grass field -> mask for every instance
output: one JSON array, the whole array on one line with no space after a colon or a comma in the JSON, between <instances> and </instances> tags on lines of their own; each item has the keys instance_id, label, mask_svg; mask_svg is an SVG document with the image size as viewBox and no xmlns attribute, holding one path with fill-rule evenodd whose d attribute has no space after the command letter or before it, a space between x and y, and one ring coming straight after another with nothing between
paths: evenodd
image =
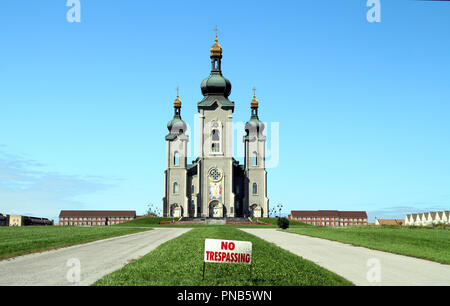
<instances>
[{"instance_id":1,"label":"grass field","mask_svg":"<svg viewBox=\"0 0 450 306\"><path fill-rule=\"evenodd\" d=\"M175 220L175 221L177 220L172 218L152 217L143 217L119 224L114 225L113 227L147 227L164 226L158 223L166 221L164 222Z\"/></svg>"},{"instance_id":2,"label":"grass field","mask_svg":"<svg viewBox=\"0 0 450 306\"><path fill-rule=\"evenodd\" d=\"M391 227L366 226L356 227L336 228L318 227L312 227L294 228L288 229L289 232L328 239L379 250L426 259L446 264L450 264L450 230L435 228L413 228Z\"/></svg>"},{"instance_id":3,"label":"grass field","mask_svg":"<svg viewBox=\"0 0 450 306\"><path fill-rule=\"evenodd\" d=\"M0 259L8 258L35 252L41 251L93 241L106 238L139 232L146 229L132 228L104 227L93 227L45 226L29 226L25 227L0 227Z\"/></svg>"},{"instance_id":4,"label":"grass field","mask_svg":"<svg viewBox=\"0 0 450 306\"><path fill-rule=\"evenodd\" d=\"M252 285L283 286L290 285L294 286L351 285L348 281L329 271L263 240L230 226L211 226L209 227L198 227L183 235L162 245L144 257L101 279L94 284L98 286L194 286L229 286ZM203 252L205 238L223 239L249 241L253 242L253 281L249 281L249 266L245 265L223 264L216 264L210 263L206 264L206 270L205 281L202 280Z\"/></svg>"},{"instance_id":5,"label":"grass field","mask_svg":"<svg viewBox=\"0 0 450 306\"><path fill-rule=\"evenodd\" d=\"M202 227L209 227L209 225L201 224L188 225L166 224L163 225L159 224L162 221L171 221L175 219L171 218L165 218L157 217L159 218L151 217L143 217L119 224L113 226L117 227L187 227L191 228ZM241 228L248 227L277 227L277 218L260 218L253 221L259 220L257 221L267 223L270 225L226 225L232 227L237 227ZM310 226L303 223L294 220L290 220L290 227L297 227Z\"/></svg>"}]
</instances>

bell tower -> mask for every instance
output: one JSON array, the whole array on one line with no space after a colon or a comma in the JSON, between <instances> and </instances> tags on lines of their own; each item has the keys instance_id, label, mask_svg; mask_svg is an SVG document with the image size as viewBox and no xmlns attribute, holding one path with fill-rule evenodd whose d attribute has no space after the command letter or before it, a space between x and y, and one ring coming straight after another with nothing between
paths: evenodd
<instances>
[{"instance_id":1,"label":"bell tower","mask_svg":"<svg viewBox=\"0 0 450 306\"><path fill-rule=\"evenodd\" d=\"M245 158L244 169L245 167L246 182L245 186L246 190L246 197L244 201L247 205L243 206L247 209L244 214L254 217L268 217L269 202L267 196L267 173L265 167L265 150L266 138L263 134L265 127L264 123L259 120L258 113L259 102L256 98L256 88L253 88L254 94L251 103L251 118L245 125L246 136L244 136Z\"/></svg>"},{"instance_id":2,"label":"bell tower","mask_svg":"<svg viewBox=\"0 0 450 306\"><path fill-rule=\"evenodd\" d=\"M233 152L232 139L232 121L234 109L234 102L231 102L228 98L231 92L231 82L222 75L222 56L223 50L219 43L217 34L216 32L215 43L210 49L211 69L210 75L201 83L202 93L204 97L202 101L198 103L198 110L200 114L200 131L201 129L200 142L200 184L202 192L200 201L201 205L201 217L208 217L219 218L226 217L234 217L235 213L233 187L233 160L232 156Z\"/></svg>"},{"instance_id":3,"label":"bell tower","mask_svg":"<svg viewBox=\"0 0 450 306\"><path fill-rule=\"evenodd\" d=\"M163 217L173 217L178 218L183 217L187 217L189 213L188 209L187 184L187 145L189 141L189 137L185 134L187 127L186 123L181 118L181 101L179 97L179 88L177 88L177 97L174 102L174 118L169 122L167 126L169 133L165 138L166 140L166 160L165 183L165 195L163 199Z\"/></svg>"}]
</instances>

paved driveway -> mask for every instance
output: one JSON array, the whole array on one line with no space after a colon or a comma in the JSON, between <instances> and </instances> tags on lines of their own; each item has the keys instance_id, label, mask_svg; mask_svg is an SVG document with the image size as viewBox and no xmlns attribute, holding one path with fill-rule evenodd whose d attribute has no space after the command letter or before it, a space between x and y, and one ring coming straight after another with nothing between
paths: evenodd
<instances>
[{"instance_id":1,"label":"paved driveway","mask_svg":"<svg viewBox=\"0 0 450 306\"><path fill-rule=\"evenodd\" d=\"M163 243L189 231L187 228L156 228L152 230L129 235L112 238L41 253L27 255L7 260L0 261L0 285L16 285L20 286L29 285L33 286L48 285L89 285L106 275L126 265L130 260L137 259L145 255Z\"/></svg>"},{"instance_id":2,"label":"paved driveway","mask_svg":"<svg viewBox=\"0 0 450 306\"><path fill-rule=\"evenodd\" d=\"M430 261L359 247L333 241L290 233L282 232L275 229L250 229L241 230L259 237L278 246L317 264L343 277L357 285L369 286L370 285L384 285L388 286L395 285L450 285L450 265L445 265Z\"/></svg>"}]
</instances>

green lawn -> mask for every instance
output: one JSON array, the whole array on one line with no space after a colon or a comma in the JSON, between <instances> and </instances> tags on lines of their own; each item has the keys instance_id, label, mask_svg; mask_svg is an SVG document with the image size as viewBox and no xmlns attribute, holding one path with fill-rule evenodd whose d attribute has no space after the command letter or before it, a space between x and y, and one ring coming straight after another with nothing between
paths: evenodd
<instances>
[{"instance_id":1,"label":"green lawn","mask_svg":"<svg viewBox=\"0 0 450 306\"><path fill-rule=\"evenodd\" d=\"M113 227L153 227L164 226L159 224L159 223L163 221L168 222L166 221L178 220L176 219L171 218L153 217L141 217L130 221L119 224L114 225Z\"/></svg>"},{"instance_id":2,"label":"green lawn","mask_svg":"<svg viewBox=\"0 0 450 306\"><path fill-rule=\"evenodd\" d=\"M101 279L94 284L100 286L205 286L238 286L243 285L290 286L352 285L348 281L329 271L261 239L232 227L226 226L196 227L189 232L177 238L165 243L144 257ZM249 281L249 266L245 265L207 263L205 281L202 280L203 252L205 238L251 241L253 245L253 282Z\"/></svg>"},{"instance_id":3,"label":"green lawn","mask_svg":"<svg viewBox=\"0 0 450 306\"><path fill-rule=\"evenodd\" d=\"M3 259L26 254L34 252L52 249L106 238L134 233L142 231L147 229L131 228L103 227L82 227L60 226L26 226L24 227L0 227L0 260Z\"/></svg>"},{"instance_id":4,"label":"green lawn","mask_svg":"<svg viewBox=\"0 0 450 306\"><path fill-rule=\"evenodd\" d=\"M175 219L171 218L167 218L157 217L159 218L151 217L143 217L119 224L113 226L115 227L186 227L191 228L204 227L208 227L211 225L199 224L188 225L172 224L163 224L165 225L158 224L162 221L171 221ZM277 218L259 218L252 220L261 222L268 223L268 225L227 225L227 227L235 227L239 228L252 227L270 227L272 228L277 227ZM290 227L299 227L310 226L303 223L294 220L290 220Z\"/></svg>"},{"instance_id":5,"label":"green lawn","mask_svg":"<svg viewBox=\"0 0 450 306\"><path fill-rule=\"evenodd\" d=\"M379 250L431 260L446 264L450 264L450 230L435 228L413 228L391 227L366 226L339 228L314 227L309 227L287 229L289 232L328 239Z\"/></svg>"},{"instance_id":6,"label":"green lawn","mask_svg":"<svg viewBox=\"0 0 450 306\"><path fill-rule=\"evenodd\" d=\"M273 225L278 228L277 223L278 218L258 218L254 220L258 220L260 222L268 223ZM289 220L289 226L292 227L306 227L311 226L304 223L294 220Z\"/></svg>"}]
</instances>

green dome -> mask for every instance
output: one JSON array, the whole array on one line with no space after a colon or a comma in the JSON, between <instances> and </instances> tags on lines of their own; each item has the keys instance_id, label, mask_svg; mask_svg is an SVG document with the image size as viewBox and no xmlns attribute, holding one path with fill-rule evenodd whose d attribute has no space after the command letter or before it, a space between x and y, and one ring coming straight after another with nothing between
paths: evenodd
<instances>
[{"instance_id":1,"label":"green dome","mask_svg":"<svg viewBox=\"0 0 450 306\"><path fill-rule=\"evenodd\" d=\"M187 126L185 122L178 116L175 117L169 122L167 126L168 129L171 134L180 134L186 131Z\"/></svg>"},{"instance_id":2,"label":"green dome","mask_svg":"<svg viewBox=\"0 0 450 306\"><path fill-rule=\"evenodd\" d=\"M231 87L231 82L220 74L211 74L209 77L202 81L201 86L202 94L205 96L212 94L218 94L227 97L230 95L232 86Z\"/></svg>"},{"instance_id":3,"label":"green dome","mask_svg":"<svg viewBox=\"0 0 450 306\"><path fill-rule=\"evenodd\" d=\"M257 116L252 116L252 118L246 123L245 130L247 133L247 135L252 134L256 134L261 135L265 128L265 126L263 122L261 122Z\"/></svg>"}]
</instances>

